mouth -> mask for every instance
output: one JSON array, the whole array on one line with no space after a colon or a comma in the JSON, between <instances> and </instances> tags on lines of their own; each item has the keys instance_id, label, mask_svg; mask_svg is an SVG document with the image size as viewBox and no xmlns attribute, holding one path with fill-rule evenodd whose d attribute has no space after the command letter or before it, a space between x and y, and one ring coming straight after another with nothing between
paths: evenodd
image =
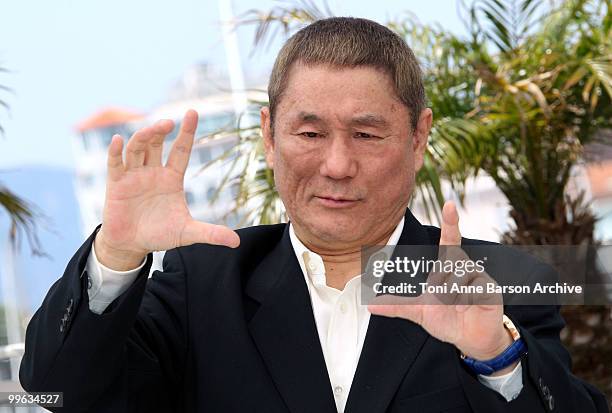
<instances>
[{"instance_id":1,"label":"mouth","mask_svg":"<svg viewBox=\"0 0 612 413\"><path fill-rule=\"evenodd\" d=\"M315 197L319 203L326 207L333 208L344 208L351 207L358 203L359 199L344 198L340 197L324 196L315 196Z\"/></svg>"}]
</instances>

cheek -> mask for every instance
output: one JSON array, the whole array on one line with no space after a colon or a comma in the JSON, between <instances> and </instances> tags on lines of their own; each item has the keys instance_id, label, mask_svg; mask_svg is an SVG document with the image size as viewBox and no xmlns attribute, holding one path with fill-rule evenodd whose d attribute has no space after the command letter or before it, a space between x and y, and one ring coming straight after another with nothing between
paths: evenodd
<instances>
[{"instance_id":1,"label":"cheek","mask_svg":"<svg viewBox=\"0 0 612 413\"><path fill-rule=\"evenodd\" d=\"M303 189L303 184L308 178L312 174L313 166L316 162L312 157L295 147L295 145L277 145L274 155L274 176L277 189L282 198L285 203L292 203L295 197L299 196Z\"/></svg>"},{"instance_id":2,"label":"cheek","mask_svg":"<svg viewBox=\"0 0 612 413\"><path fill-rule=\"evenodd\" d=\"M372 177L369 180L369 185L375 192L379 192L383 197L390 198L405 198L406 192L410 192L414 182L414 154L410 151L395 150L389 151L383 156L379 157L377 162L369 164L367 176Z\"/></svg>"}]
</instances>

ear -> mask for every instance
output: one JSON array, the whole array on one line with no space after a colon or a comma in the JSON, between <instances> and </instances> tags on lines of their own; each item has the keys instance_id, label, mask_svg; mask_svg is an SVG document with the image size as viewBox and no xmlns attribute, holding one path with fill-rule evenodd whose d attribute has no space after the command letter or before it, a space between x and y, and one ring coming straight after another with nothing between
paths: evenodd
<instances>
[{"instance_id":1,"label":"ear","mask_svg":"<svg viewBox=\"0 0 612 413\"><path fill-rule=\"evenodd\" d=\"M415 168L415 172L420 170L424 161L424 154L427 147L428 138L432 123L433 114L431 108L425 108L420 114L417 124L417 126L413 134L412 145L413 145Z\"/></svg>"},{"instance_id":2,"label":"ear","mask_svg":"<svg viewBox=\"0 0 612 413\"><path fill-rule=\"evenodd\" d=\"M273 139L271 120L269 107L266 106L261 108L260 112L262 137L263 138L265 153L266 162L269 168L273 169L274 149L274 137Z\"/></svg>"}]
</instances>

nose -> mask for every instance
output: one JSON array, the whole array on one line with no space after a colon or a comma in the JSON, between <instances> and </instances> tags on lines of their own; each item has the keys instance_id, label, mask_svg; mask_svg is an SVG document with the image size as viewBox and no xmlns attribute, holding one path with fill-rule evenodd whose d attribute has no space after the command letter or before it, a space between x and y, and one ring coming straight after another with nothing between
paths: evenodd
<instances>
[{"instance_id":1,"label":"nose","mask_svg":"<svg viewBox=\"0 0 612 413\"><path fill-rule=\"evenodd\" d=\"M329 143L326 148L324 155L324 159L321 165L321 174L330 178L340 180L349 177L354 177L357 172L357 162L355 156L354 151L351 147L350 139L340 136L336 136L328 140Z\"/></svg>"}]
</instances>

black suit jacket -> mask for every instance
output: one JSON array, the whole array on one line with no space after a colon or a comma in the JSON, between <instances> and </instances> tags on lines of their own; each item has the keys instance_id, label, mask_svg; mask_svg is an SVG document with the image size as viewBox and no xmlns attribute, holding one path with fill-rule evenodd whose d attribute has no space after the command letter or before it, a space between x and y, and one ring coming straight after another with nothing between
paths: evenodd
<instances>
[{"instance_id":1,"label":"black suit jacket","mask_svg":"<svg viewBox=\"0 0 612 413\"><path fill-rule=\"evenodd\" d=\"M307 287L289 238L288 225L282 224L239 229L241 244L238 249L200 244L168 250L163 261L163 272L157 271L147 279L152 261L151 253L135 282L99 316L88 309L86 261L98 226L69 262L63 276L53 285L29 324L19 380L27 391L63 391L65 412L205 412L330 413L337 411L318 336ZM508 403L499 394L483 385L462 365L456 348L427 334L420 326L406 320L372 316L346 406L346 413L453 412L607 412L606 400L595 388L570 374L570 357L558 338L564 323L555 306L506 307L505 311L520 329L530 353L523 361L523 390L518 398ZM439 228L422 226L407 209L405 225L398 244L438 244Z\"/></svg>"}]
</instances>

